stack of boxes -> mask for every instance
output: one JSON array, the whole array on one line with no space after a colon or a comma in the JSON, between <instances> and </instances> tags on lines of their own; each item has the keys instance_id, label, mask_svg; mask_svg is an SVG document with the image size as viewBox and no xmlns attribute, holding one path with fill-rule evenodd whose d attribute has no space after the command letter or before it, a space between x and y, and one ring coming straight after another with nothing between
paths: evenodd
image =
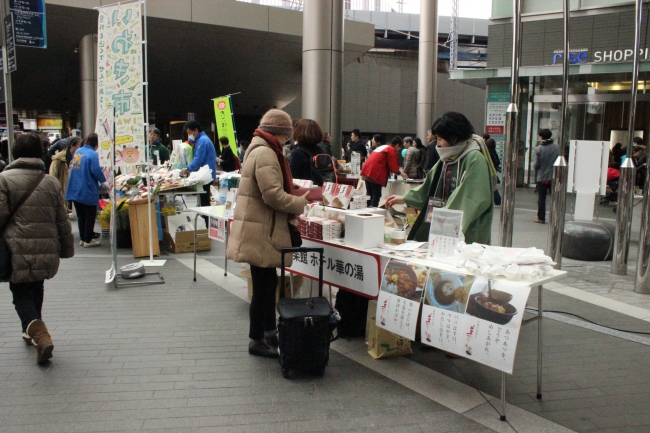
<instances>
[{"instance_id":1,"label":"stack of boxes","mask_svg":"<svg viewBox=\"0 0 650 433\"><path fill-rule=\"evenodd\" d=\"M341 222L318 217L307 217L309 218L302 217L298 224L298 228L302 236L319 240L329 240L341 238L343 225Z\"/></svg>"}]
</instances>

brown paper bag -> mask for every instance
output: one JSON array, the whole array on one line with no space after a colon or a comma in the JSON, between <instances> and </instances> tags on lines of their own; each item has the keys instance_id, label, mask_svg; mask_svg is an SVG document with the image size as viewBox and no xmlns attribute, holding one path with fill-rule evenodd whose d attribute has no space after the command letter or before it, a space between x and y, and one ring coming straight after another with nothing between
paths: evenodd
<instances>
[{"instance_id":1,"label":"brown paper bag","mask_svg":"<svg viewBox=\"0 0 650 433\"><path fill-rule=\"evenodd\" d=\"M411 344L410 340L397 335L377 326L375 317L373 317L370 323L368 343L368 353L375 359L385 358L412 354Z\"/></svg>"}]
</instances>

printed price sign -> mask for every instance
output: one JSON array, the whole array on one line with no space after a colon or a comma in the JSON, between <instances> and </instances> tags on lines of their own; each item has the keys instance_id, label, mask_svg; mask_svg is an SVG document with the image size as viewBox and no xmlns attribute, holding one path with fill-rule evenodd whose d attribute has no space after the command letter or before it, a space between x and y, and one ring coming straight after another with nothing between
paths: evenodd
<instances>
[{"instance_id":1,"label":"printed price sign","mask_svg":"<svg viewBox=\"0 0 650 433\"><path fill-rule=\"evenodd\" d=\"M513 369L515 354L524 311L530 291L530 287L512 282L502 281L489 281L485 278L430 269L429 276L424 293L421 320L422 343L462 356L511 374Z\"/></svg>"},{"instance_id":2,"label":"printed price sign","mask_svg":"<svg viewBox=\"0 0 650 433\"><path fill-rule=\"evenodd\" d=\"M210 238L221 242L225 242L225 226L227 222L225 218L210 217L210 222L208 234Z\"/></svg>"}]
</instances>

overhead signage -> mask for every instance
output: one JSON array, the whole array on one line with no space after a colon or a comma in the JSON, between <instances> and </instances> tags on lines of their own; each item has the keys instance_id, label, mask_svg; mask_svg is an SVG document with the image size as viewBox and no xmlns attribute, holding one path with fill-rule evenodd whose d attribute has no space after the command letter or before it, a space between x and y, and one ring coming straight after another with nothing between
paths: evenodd
<instances>
[{"instance_id":1,"label":"overhead signage","mask_svg":"<svg viewBox=\"0 0 650 433\"><path fill-rule=\"evenodd\" d=\"M581 48L579 49L571 49L569 56L569 64L576 64L599 63L608 63L633 61L634 55L634 49L595 51L593 53L593 58L590 57L588 48ZM554 50L552 65L561 64L563 59L563 50ZM650 48L640 48L639 53L639 60L648 60L650 57Z\"/></svg>"},{"instance_id":2,"label":"overhead signage","mask_svg":"<svg viewBox=\"0 0 650 433\"><path fill-rule=\"evenodd\" d=\"M6 52L6 68L9 73L13 72L17 70L16 54L15 47L14 25L13 14L10 13L7 17L4 18L5 30Z\"/></svg>"},{"instance_id":3,"label":"overhead signage","mask_svg":"<svg viewBox=\"0 0 650 433\"><path fill-rule=\"evenodd\" d=\"M47 48L47 42L45 0L10 0L10 9L14 16L15 36L15 44L18 46L23 46L35 48Z\"/></svg>"}]
</instances>

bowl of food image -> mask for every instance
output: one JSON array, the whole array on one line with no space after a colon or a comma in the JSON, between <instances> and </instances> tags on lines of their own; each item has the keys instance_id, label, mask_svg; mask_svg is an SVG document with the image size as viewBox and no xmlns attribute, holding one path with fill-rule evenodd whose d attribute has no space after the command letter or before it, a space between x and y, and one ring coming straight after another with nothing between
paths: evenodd
<instances>
[{"instance_id":1,"label":"bowl of food image","mask_svg":"<svg viewBox=\"0 0 650 433\"><path fill-rule=\"evenodd\" d=\"M496 298L490 299L486 292L481 292L470 295L467 309L467 313L471 315L497 324L504 325L509 323L518 312L516 308L507 302L500 301L497 296Z\"/></svg>"},{"instance_id":2,"label":"bowl of food image","mask_svg":"<svg viewBox=\"0 0 650 433\"><path fill-rule=\"evenodd\" d=\"M412 300L417 300L421 296L416 296L418 285L418 279L414 270L405 263L399 263L391 262L385 271L382 283L382 290Z\"/></svg>"},{"instance_id":3,"label":"bowl of food image","mask_svg":"<svg viewBox=\"0 0 650 433\"><path fill-rule=\"evenodd\" d=\"M460 304L457 298L464 293L464 286L459 276L449 273L441 273L439 278L430 278L428 284L426 293L428 301L436 307L449 310L459 311Z\"/></svg>"}]
</instances>

